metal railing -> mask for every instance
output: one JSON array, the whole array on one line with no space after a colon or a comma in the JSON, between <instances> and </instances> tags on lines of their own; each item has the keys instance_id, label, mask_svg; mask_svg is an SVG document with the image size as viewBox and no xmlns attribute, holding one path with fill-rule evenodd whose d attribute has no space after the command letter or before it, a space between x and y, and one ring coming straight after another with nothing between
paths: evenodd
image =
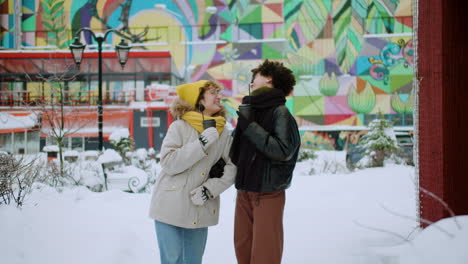
<instances>
[{"instance_id":1,"label":"metal railing","mask_svg":"<svg viewBox=\"0 0 468 264\"><path fill-rule=\"evenodd\" d=\"M97 91L64 91L62 95L56 92L54 93L46 92L42 93L35 91L0 91L0 106L36 106L49 105L55 102L61 102L65 105L96 105L98 100ZM129 91L114 91L106 92L103 98L103 103L111 105L122 104L128 104L135 101L135 93L134 89Z\"/></svg>"}]
</instances>

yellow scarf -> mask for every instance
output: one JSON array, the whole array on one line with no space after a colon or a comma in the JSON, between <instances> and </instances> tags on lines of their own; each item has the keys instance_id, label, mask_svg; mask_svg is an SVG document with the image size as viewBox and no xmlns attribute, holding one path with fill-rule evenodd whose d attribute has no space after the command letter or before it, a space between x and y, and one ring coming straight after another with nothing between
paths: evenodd
<instances>
[{"instance_id":1,"label":"yellow scarf","mask_svg":"<svg viewBox=\"0 0 468 264\"><path fill-rule=\"evenodd\" d=\"M187 122L200 133L204 131L202 122L203 120L201 113L193 111L189 111L191 112L186 112L181 118ZM219 134L221 134L225 126L226 122L225 118L221 116L212 117L208 116L204 116L205 120L214 119L216 122L216 128Z\"/></svg>"}]
</instances>

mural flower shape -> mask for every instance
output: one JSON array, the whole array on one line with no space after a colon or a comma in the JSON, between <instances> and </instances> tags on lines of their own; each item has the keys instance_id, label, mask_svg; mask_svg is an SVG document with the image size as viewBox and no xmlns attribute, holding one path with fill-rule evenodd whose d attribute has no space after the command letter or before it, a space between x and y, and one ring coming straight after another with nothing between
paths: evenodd
<instances>
[{"instance_id":1,"label":"mural flower shape","mask_svg":"<svg viewBox=\"0 0 468 264\"><path fill-rule=\"evenodd\" d=\"M322 94L326 96L335 96L337 93L339 87L339 83L337 78L334 72L333 73L332 71L331 76L327 73L325 73L321 80L319 82L319 89Z\"/></svg>"},{"instance_id":2,"label":"mural flower shape","mask_svg":"<svg viewBox=\"0 0 468 264\"><path fill-rule=\"evenodd\" d=\"M232 62L234 61L240 56L238 51L235 47L234 49L230 46L226 46L224 49L219 51L223 56L223 60L226 62Z\"/></svg>"},{"instance_id":3,"label":"mural flower shape","mask_svg":"<svg viewBox=\"0 0 468 264\"><path fill-rule=\"evenodd\" d=\"M367 114L371 112L374 107L376 103L376 96L374 92L369 83L366 84L365 88L359 93L354 85L351 85L348 95L348 104L353 111L359 114Z\"/></svg>"},{"instance_id":4,"label":"mural flower shape","mask_svg":"<svg viewBox=\"0 0 468 264\"><path fill-rule=\"evenodd\" d=\"M414 90L412 90L410 95L404 103L396 91L392 96L391 99L391 105L394 111L400 114L409 114L413 113Z\"/></svg>"}]
</instances>

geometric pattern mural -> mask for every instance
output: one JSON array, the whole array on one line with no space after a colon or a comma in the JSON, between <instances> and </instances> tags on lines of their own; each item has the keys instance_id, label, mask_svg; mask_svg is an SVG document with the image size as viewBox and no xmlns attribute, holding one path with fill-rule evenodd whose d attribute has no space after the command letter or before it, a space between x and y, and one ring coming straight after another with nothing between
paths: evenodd
<instances>
[{"instance_id":1,"label":"geometric pattern mural","mask_svg":"<svg viewBox=\"0 0 468 264\"><path fill-rule=\"evenodd\" d=\"M250 69L265 59L280 60L292 69L296 77L297 85L287 104L302 125L365 125L379 113L395 121L395 125L412 125L413 100L414 96L412 90L414 53L412 37L413 30L411 0L336 0L311 1L303 0L215 0L171 1L167 0L149 1L113 0L23 0L21 24L23 46L45 46L67 49L75 33L82 27L89 27L96 31L103 31L109 28L120 29L119 34L112 34L108 39L108 44L116 45L123 36L132 39L133 43L146 44L142 49L151 50L169 50L174 61L174 74L194 80L205 79L215 79L226 87L224 103L233 115L242 96L246 94L251 77ZM6 49L14 47L14 0L0 0L0 45ZM90 35L82 34L88 44L93 44Z\"/></svg>"}]
</instances>

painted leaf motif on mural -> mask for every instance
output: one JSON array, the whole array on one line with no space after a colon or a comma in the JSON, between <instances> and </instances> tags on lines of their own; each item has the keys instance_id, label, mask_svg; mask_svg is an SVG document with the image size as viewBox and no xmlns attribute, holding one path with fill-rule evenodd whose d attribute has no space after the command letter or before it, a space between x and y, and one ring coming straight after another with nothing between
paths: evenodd
<instances>
[{"instance_id":1,"label":"painted leaf motif on mural","mask_svg":"<svg viewBox=\"0 0 468 264\"><path fill-rule=\"evenodd\" d=\"M332 72L331 76L327 73L325 73L321 80L319 82L319 89L322 94L326 96L335 96L337 93L339 87L339 83L337 78L334 72Z\"/></svg>"},{"instance_id":2,"label":"painted leaf motif on mural","mask_svg":"<svg viewBox=\"0 0 468 264\"><path fill-rule=\"evenodd\" d=\"M322 31L328 19L331 10L332 2L331 0L325 0L323 1L289 1L285 2L285 28L287 33L287 37L292 48L296 50L317 38L317 37Z\"/></svg>"},{"instance_id":3,"label":"painted leaf motif on mural","mask_svg":"<svg viewBox=\"0 0 468 264\"><path fill-rule=\"evenodd\" d=\"M394 14L396 9L398 5L398 0L372 0L368 7L368 12L366 25L366 29L369 33L374 34L390 33L394 33L394 29L395 21Z\"/></svg>"},{"instance_id":4,"label":"painted leaf motif on mural","mask_svg":"<svg viewBox=\"0 0 468 264\"><path fill-rule=\"evenodd\" d=\"M311 75L315 73L314 69L316 69L317 63L313 62L311 58L306 56L301 56L299 55L295 52L286 52L287 61L290 66L290 68L296 76L309 75Z\"/></svg>"},{"instance_id":5,"label":"painted leaf motif on mural","mask_svg":"<svg viewBox=\"0 0 468 264\"><path fill-rule=\"evenodd\" d=\"M328 16L331 10L331 0L326 1L305 1L300 10L298 18L301 23L304 23L302 29L302 34L304 38L307 43L314 40L320 34L323 29L326 22L327 22Z\"/></svg>"},{"instance_id":6,"label":"painted leaf motif on mural","mask_svg":"<svg viewBox=\"0 0 468 264\"><path fill-rule=\"evenodd\" d=\"M254 5L250 4L250 0L238 0L234 1L230 1L230 3L228 3L229 8L234 20L235 24L237 24L241 22L245 15L249 13L249 8L254 8Z\"/></svg>"},{"instance_id":7,"label":"painted leaf motif on mural","mask_svg":"<svg viewBox=\"0 0 468 264\"><path fill-rule=\"evenodd\" d=\"M347 73L356 60L362 48L363 43L364 25L364 21L367 15L367 6L365 0L344 0L333 2L333 31L338 63L343 73Z\"/></svg>"},{"instance_id":8,"label":"painted leaf motif on mural","mask_svg":"<svg viewBox=\"0 0 468 264\"><path fill-rule=\"evenodd\" d=\"M404 103L396 91L391 98L391 105L394 111L400 114L409 114L413 113L413 108L414 92L413 94L414 88L411 92L410 96L407 99Z\"/></svg>"},{"instance_id":9,"label":"painted leaf motif on mural","mask_svg":"<svg viewBox=\"0 0 468 264\"><path fill-rule=\"evenodd\" d=\"M300 44L299 37L296 32L295 28L298 23L298 16L304 1L285 1L284 6L284 18L285 22L284 26L289 45L295 52L300 48Z\"/></svg>"},{"instance_id":10,"label":"painted leaf motif on mural","mask_svg":"<svg viewBox=\"0 0 468 264\"><path fill-rule=\"evenodd\" d=\"M43 9L42 15L43 21L43 25L45 26L47 33L47 41L48 45L56 46L59 48L63 48L67 47L67 43L68 39L67 32L64 21L64 1L52 0L41 0L41 5Z\"/></svg>"},{"instance_id":11,"label":"painted leaf motif on mural","mask_svg":"<svg viewBox=\"0 0 468 264\"><path fill-rule=\"evenodd\" d=\"M370 113L375 106L376 102L376 96L374 92L369 83L366 83L365 88L359 93L354 85L351 85L348 95L348 104L352 110L356 113L361 114L366 114Z\"/></svg>"}]
</instances>

